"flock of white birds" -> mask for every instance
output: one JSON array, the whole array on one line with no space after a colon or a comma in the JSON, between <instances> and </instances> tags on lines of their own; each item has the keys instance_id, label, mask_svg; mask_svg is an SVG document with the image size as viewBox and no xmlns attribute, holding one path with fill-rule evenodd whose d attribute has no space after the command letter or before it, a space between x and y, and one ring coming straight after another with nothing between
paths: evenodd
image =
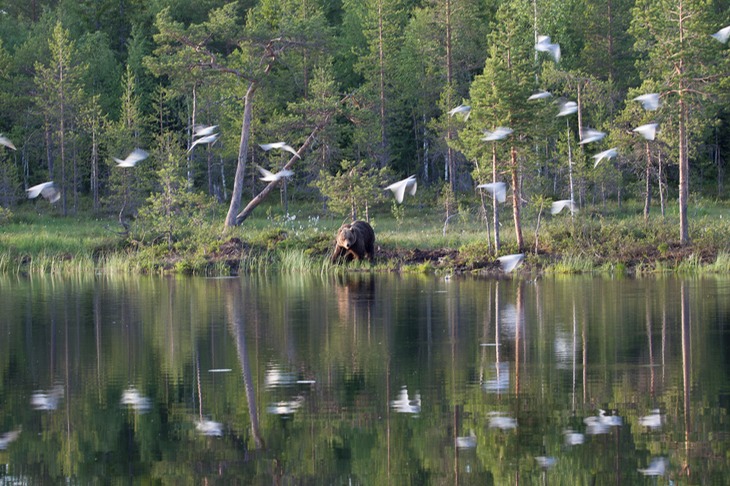
<instances>
[{"instance_id":1,"label":"flock of white birds","mask_svg":"<svg viewBox=\"0 0 730 486\"><path fill-rule=\"evenodd\" d=\"M559 44L551 42L550 36L538 36L535 46L536 51L549 53L556 63L560 61L561 51ZM486 184L482 184L475 186L490 193L495 201L501 203L505 203L507 186L504 182L493 182ZM645 111L656 111L660 106L660 93L647 93L631 99L641 103ZM524 259L523 253L498 257L503 272L509 273L518 267ZM507 127L498 127L493 130L483 130L484 137L479 140L494 142L505 139L512 134L513 130ZM585 145L602 140L607 134L589 127L584 127L581 131L581 138L578 145ZM632 130L647 140L652 141L656 138L658 123L650 123L636 127ZM574 101L559 99L558 104L559 110L556 117L564 117L578 112L578 104ZM577 212L577 207L573 200L560 200L552 203L550 212L554 215L560 213L565 207L572 213ZM613 147L593 155L595 169L603 159L612 159L618 155L618 149ZM460 114L467 120L471 112L471 106L462 103L448 112L449 116ZM730 25L710 35L721 43L726 43L730 37ZM528 101L544 100L553 96L549 91L541 90L528 97ZM402 192L396 195L396 200L402 202ZM395 192L394 187L398 187L397 183L387 187ZM415 179L413 183L415 193Z\"/></svg>"},{"instance_id":2,"label":"flock of white birds","mask_svg":"<svg viewBox=\"0 0 730 486\"><path fill-rule=\"evenodd\" d=\"M198 145L213 145L220 136L217 125L195 125L193 132L193 141L188 150L188 154ZM28 188L26 192L29 198L43 197L52 203L58 202L61 195L59 188L51 180ZM406 192L414 197L417 187L416 175L412 175L407 178L389 185L383 190L390 190L399 204L403 202ZM549 36L538 36L534 49L550 54L555 62L559 62L561 57L560 44L552 43ZM131 168L150 155L145 151L137 147L124 159L113 158L119 168ZM503 204L506 200L507 186L503 181L477 185L492 195L495 201ZM484 136L481 141L494 142L506 139L514 132L509 127L497 127L493 130L483 130ZM641 103L644 110L653 111L660 107L660 95L656 93L647 93L632 99ZM262 181L273 183L293 176L294 172L288 169L275 173L258 166ZM512 272L524 259L524 254L514 254L498 258L504 272ZM607 133L587 127L582 130L582 135L579 145L585 145L602 140ZM651 141L655 139L658 123L650 123L633 128L634 132ZM559 109L557 117L567 116L578 112L578 104L573 101L560 99L558 103ZM277 149L286 151L298 158L302 158L296 150L283 141L259 145L262 150L267 151ZM571 199L552 202L551 214L557 214L565 208L572 212L578 211L575 203ZM618 156L618 149L614 147L593 155L595 168L602 160ZM467 121L471 111L470 105L461 104L447 112L450 117L460 113ZM726 26L710 36L722 43L726 43L730 37L730 26ZM535 93L528 97L528 102L550 98L553 94L543 90ZM0 134L0 144L15 151L15 145L6 137Z\"/></svg>"}]
</instances>

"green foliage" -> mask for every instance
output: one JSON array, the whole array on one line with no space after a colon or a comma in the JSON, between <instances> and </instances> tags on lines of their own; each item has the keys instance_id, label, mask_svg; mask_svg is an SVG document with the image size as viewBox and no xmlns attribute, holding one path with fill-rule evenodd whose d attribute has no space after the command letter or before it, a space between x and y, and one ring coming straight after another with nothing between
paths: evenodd
<instances>
[{"instance_id":1,"label":"green foliage","mask_svg":"<svg viewBox=\"0 0 730 486\"><path fill-rule=\"evenodd\" d=\"M9 208L1 207L0 208L0 225L4 225L10 222L12 218L13 214L11 210Z\"/></svg>"},{"instance_id":2,"label":"green foliage","mask_svg":"<svg viewBox=\"0 0 730 486\"><path fill-rule=\"evenodd\" d=\"M150 195L145 206L140 208L137 223L141 232L149 234L148 238L154 242L162 237L167 244L168 251L172 251L174 243L182 243L185 239L185 245L189 245L196 239L191 237L199 232L211 215L212 201L206 196L188 191L186 180L183 174L184 155L172 134L164 132L158 139L158 144L153 155L159 162L157 173L157 182L159 189Z\"/></svg>"},{"instance_id":3,"label":"green foliage","mask_svg":"<svg viewBox=\"0 0 730 486\"><path fill-rule=\"evenodd\" d=\"M328 209L336 215L350 215L351 220L362 219L367 219L369 208L384 199L382 189L387 170L385 169L368 168L364 161L357 163L344 159L340 164L340 169L333 175L321 170L319 179L314 184L328 200Z\"/></svg>"}]
</instances>

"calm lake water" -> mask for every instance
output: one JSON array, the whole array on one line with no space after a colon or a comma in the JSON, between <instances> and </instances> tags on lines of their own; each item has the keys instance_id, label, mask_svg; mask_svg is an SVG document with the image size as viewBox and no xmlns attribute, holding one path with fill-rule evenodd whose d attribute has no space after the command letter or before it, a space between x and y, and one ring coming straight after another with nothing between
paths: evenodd
<instances>
[{"instance_id":1,"label":"calm lake water","mask_svg":"<svg viewBox=\"0 0 730 486\"><path fill-rule=\"evenodd\" d=\"M567 277L501 280L356 274L336 277L289 275L214 279L198 278L94 277L85 279L0 277L0 484L117 483L204 484L671 484L727 484L730 473L730 279L718 277L646 280Z\"/></svg>"}]
</instances>

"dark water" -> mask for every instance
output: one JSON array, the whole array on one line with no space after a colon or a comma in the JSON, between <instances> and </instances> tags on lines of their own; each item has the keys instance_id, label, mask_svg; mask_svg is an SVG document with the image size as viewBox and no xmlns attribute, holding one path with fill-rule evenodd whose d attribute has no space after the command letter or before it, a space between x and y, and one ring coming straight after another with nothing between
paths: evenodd
<instances>
[{"instance_id":1,"label":"dark water","mask_svg":"<svg viewBox=\"0 0 730 486\"><path fill-rule=\"evenodd\" d=\"M82 279L0 277L0 484L114 483L221 484L683 484L727 484L730 473L730 374L730 278L615 280L571 277L518 280L445 279L427 276L354 275L340 278L285 275L235 279L94 277Z\"/></svg>"}]
</instances>

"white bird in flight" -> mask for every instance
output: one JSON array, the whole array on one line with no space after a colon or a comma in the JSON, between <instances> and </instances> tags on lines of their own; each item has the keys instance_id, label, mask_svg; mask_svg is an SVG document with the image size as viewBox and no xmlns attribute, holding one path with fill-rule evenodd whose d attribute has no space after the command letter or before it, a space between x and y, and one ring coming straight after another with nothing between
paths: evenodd
<instances>
[{"instance_id":1,"label":"white bird in flight","mask_svg":"<svg viewBox=\"0 0 730 486\"><path fill-rule=\"evenodd\" d=\"M6 450L13 441L17 440L21 432L21 428L16 430L12 431L0 435L0 450Z\"/></svg>"},{"instance_id":2,"label":"white bird in flight","mask_svg":"<svg viewBox=\"0 0 730 486\"><path fill-rule=\"evenodd\" d=\"M211 145L216 142L219 136L219 133L214 133L209 135L203 136L194 141L191 145L187 152L189 153L197 145L203 145L207 144Z\"/></svg>"},{"instance_id":3,"label":"white bird in flight","mask_svg":"<svg viewBox=\"0 0 730 486\"><path fill-rule=\"evenodd\" d=\"M730 25L721 29L717 32L713 34L711 34L711 37L715 38L717 40L722 43L726 43L730 37Z\"/></svg>"},{"instance_id":4,"label":"white bird in flight","mask_svg":"<svg viewBox=\"0 0 730 486\"><path fill-rule=\"evenodd\" d=\"M607 150L606 150L599 153L593 156L595 160L594 164L594 168L605 158L609 159L615 157L618 153L617 149L616 148L612 148Z\"/></svg>"},{"instance_id":5,"label":"white bird in flight","mask_svg":"<svg viewBox=\"0 0 730 486\"><path fill-rule=\"evenodd\" d=\"M293 171L287 169L283 169L277 173L273 173L261 167L258 167L259 172L261 173L263 177L259 178L263 181L270 182L275 182L280 180L286 178L293 176Z\"/></svg>"},{"instance_id":6,"label":"white bird in flight","mask_svg":"<svg viewBox=\"0 0 730 486\"><path fill-rule=\"evenodd\" d=\"M517 254L507 255L497 258L500 263L502 269L506 274L511 272L524 261L524 253Z\"/></svg>"},{"instance_id":7,"label":"white bird in flight","mask_svg":"<svg viewBox=\"0 0 730 486\"><path fill-rule=\"evenodd\" d=\"M458 113L465 113L464 119L467 120L470 114L471 106L462 104L452 109L448 112L449 116L453 116Z\"/></svg>"},{"instance_id":8,"label":"white bird in flight","mask_svg":"<svg viewBox=\"0 0 730 486\"><path fill-rule=\"evenodd\" d=\"M7 147L13 150L17 150L15 146L8 138L1 134L0 135L0 145L6 146Z\"/></svg>"},{"instance_id":9,"label":"white bird in flight","mask_svg":"<svg viewBox=\"0 0 730 486\"><path fill-rule=\"evenodd\" d=\"M646 476L665 476L669 465L669 461L664 457L656 457L651 460L649 466L645 469L637 469L640 473Z\"/></svg>"},{"instance_id":10,"label":"white bird in flight","mask_svg":"<svg viewBox=\"0 0 730 486\"><path fill-rule=\"evenodd\" d=\"M484 189L488 192L493 195L498 202L503 203L506 201L506 183L502 182L493 182L491 183L481 184L476 187L480 189Z\"/></svg>"},{"instance_id":11,"label":"white bird in flight","mask_svg":"<svg viewBox=\"0 0 730 486\"><path fill-rule=\"evenodd\" d=\"M647 140L654 140L656 133L658 125L657 123L651 123L642 125L634 129L633 131L640 134Z\"/></svg>"},{"instance_id":12,"label":"white bird in flight","mask_svg":"<svg viewBox=\"0 0 730 486\"><path fill-rule=\"evenodd\" d=\"M538 36L538 40L535 46L535 50L542 52L547 52L551 54L556 62L560 62L561 52L559 44L550 42L551 40L549 36Z\"/></svg>"},{"instance_id":13,"label":"white bird in flight","mask_svg":"<svg viewBox=\"0 0 730 486\"><path fill-rule=\"evenodd\" d=\"M29 200L37 197L40 195L46 199L51 203L57 202L60 198L61 193L56 186L52 180L48 182L42 183L31 187L26 190Z\"/></svg>"},{"instance_id":14,"label":"white bird in flight","mask_svg":"<svg viewBox=\"0 0 730 486\"><path fill-rule=\"evenodd\" d=\"M505 139L508 136L513 133L512 129L504 127L498 127L493 131L484 130L485 137L481 138L482 141L496 141Z\"/></svg>"},{"instance_id":15,"label":"white bird in flight","mask_svg":"<svg viewBox=\"0 0 730 486\"><path fill-rule=\"evenodd\" d=\"M116 162L118 167L133 167L139 162L147 158L149 155L147 152L139 148L136 148L123 160L113 157L111 158Z\"/></svg>"},{"instance_id":16,"label":"white bird in flight","mask_svg":"<svg viewBox=\"0 0 730 486\"><path fill-rule=\"evenodd\" d=\"M411 196L415 195L417 188L417 182L414 175L400 181L394 183L384 188L384 190L391 190L393 193L395 198L398 203L402 203L406 190L408 191Z\"/></svg>"},{"instance_id":17,"label":"white bird in flight","mask_svg":"<svg viewBox=\"0 0 730 486\"><path fill-rule=\"evenodd\" d=\"M560 213L563 209L567 207L572 213L577 212L577 209L573 200L567 199L569 200L564 200L554 201L551 206L551 214L555 215L556 214Z\"/></svg>"},{"instance_id":18,"label":"white bird in flight","mask_svg":"<svg viewBox=\"0 0 730 486\"><path fill-rule=\"evenodd\" d=\"M649 111L653 111L658 109L660 105L660 95L657 93L650 93L642 95L633 98L633 101L639 101L642 105L645 110Z\"/></svg>"},{"instance_id":19,"label":"white bird in flight","mask_svg":"<svg viewBox=\"0 0 730 486\"><path fill-rule=\"evenodd\" d=\"M281 149L291 153L298 158L302 158L298 154L296 150L289 145L284 142L274 142L276 143L260 144L259 145L262 149L267 152L272 149Z\"/></svg>"},{"instance_id":20,"label":"white bird in flight","mask_svg":"<svg viewBox=\"0 0 730 486\"><path fill-rule=\"evenodd\" d=\"M540 91L536 93L535 93L528 97L528 101L542 99L548 98L552 96L551 92L545 91Z\"/></svg>"},{"instance_id":21,"label":"white bird in flight","mask_svg":"<svg viewBox=\"0 0 730 486\"><path fill-rule=\"evenodd\" d=\"M218 125L208 125L210 126L202 125L195 125L194 128L193 137L201 137L205 136L212 135L218 127Z\"/></svg>"},{"instance_id":22,"label":"white bird in flight","mask_svg":"<svg viewBox=\"0 0 730 486\"><path fill-rule=\"evenodd\" d=\"M578 112L578 106L576 102L570 101L563 101L559 103L560 109L559 113L555 116L559 117L569 115Z\"/></svg>"},{"instance_id":23,"label":"white bird in flight","mask_svg":"<svg viewBox=\"0 0 730 486\"><path fill-rule=\"evenodd\" d=\"M579 144L581 145L601 140L605 137L606 133L594 129L588 128L583 128L583 136Z\"/></svg>"}]
</instances>

